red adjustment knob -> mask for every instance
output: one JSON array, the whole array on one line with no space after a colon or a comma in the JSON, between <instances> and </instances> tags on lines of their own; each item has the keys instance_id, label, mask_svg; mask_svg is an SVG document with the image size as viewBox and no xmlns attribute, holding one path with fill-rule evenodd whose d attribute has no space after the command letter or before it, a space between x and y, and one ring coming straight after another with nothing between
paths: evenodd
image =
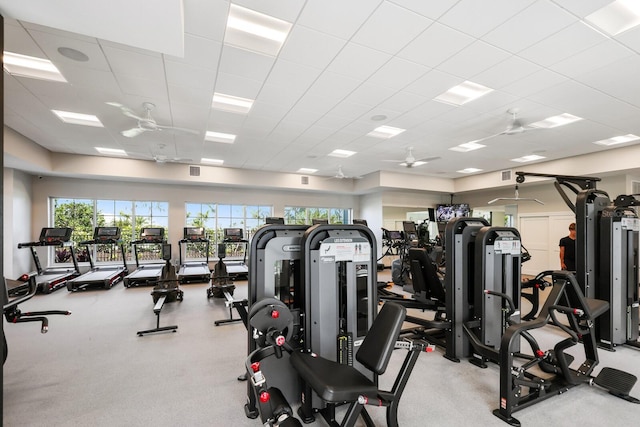
<instances>
[{"instance_id":1,"label":"red adjustment knob","mask_svg":"<svg viewBox=\"0 0 640 427\"><path fill-rule=\"evenodd\" d=\"M269 401L270 399L270 394L266 391L264 391L260 393L259 399L261 403L265 403Z\"/></svg>"},{"instance_id":2,"label":"red adjustment knob","mask_svg":"<svg viewBox=\"0 0 640 427\"><path fill-rule=\"evenodd\" d=\"M277 310L273 310L271 313L271 317L275 319L279 318L279 311Z\"/></svg>"},{"instance_id":3,"label":"red adjustment knob","mask_svg":"<svg viewBox=\"0 0 640 427\"><path fill-rule=\"evenodd\" d=\"M275 343L278 347L279 346L285 345L284 344L286 340L284 336L280 335L275 339Z\"/></svg>"},{"instance_id":4,"label":"red adjustment knob","mask_svg":"<svg viewBox=\"0 0 640 427\"><path fill-rule=\"evenodd\" d=\"M539 349L535 351L536 356L540 358L542 358L543 357L545 353L541 350Z\"/></svg>"},{"instance_id":5,"label":"red adjustment knob","mask_svg":"<svg viewBox=\"0 0 640 427\"><path fill-rule=\"evenodd\" d=\"M251 368L254 373L259 371L260 369L260 362L254 362L251 364Z\"/></svg>"},{"instance_id":6,"label":"red adjustment knob","mask_svg":"<svg viewBox=\"0 0 640 427\"><path fill-rule=\"evenodd\" d=\"M540 288L540 284L536 283L535 285L536 286L534 287L539 289Z\"/></svg>"}]
</instances>

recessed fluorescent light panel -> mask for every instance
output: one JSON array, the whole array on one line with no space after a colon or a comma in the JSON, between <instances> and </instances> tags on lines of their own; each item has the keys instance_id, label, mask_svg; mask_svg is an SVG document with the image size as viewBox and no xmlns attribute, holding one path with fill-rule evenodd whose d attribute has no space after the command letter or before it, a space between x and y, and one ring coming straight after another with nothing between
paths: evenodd
<instances>
[{"instance_id":1,"label":"recessed fluorescent light panel","mask_svg":"<svg viewBox=\"0 0 640 427\"><path fill-rule=\"evenodd\" d=\"M94 115L83 114L79 113L71 112L56 110L50 110L61 120L66 123L82 125L96 127L104 127L100 120Z\"/></svg>"},{"instance_id":2,"label":"recessed fluorescent light panel","mask_svg":"<svg viewBox=\"0 0 640 427\"><path fill-rule=\"evenodd\" d=\"M3 65L5 70L10 74L16 76L62 82L67 82L65 78L53 64L52 62L48 60L5 51L3 55Z\"/></svg>"},{"instance_id":3,"label":"recessed fluorescent light panel","mask_svg":"<svg viewBox=\"0 0 640 427\"><path fill-rule=\"evenodd\" d=\"M207 141L224 143L231 144L235 142L236 135L218 132L211 131L207 131L205 136L205 140Z\"/></svg>"},{"instance_id":4,"label":"recessed fluorescent light panel","mask_svg":"<svg viewBox=\"0 0 640 427\"><path fill-rule=\"evenodd\" d=\"M115 149L99 147L95 147L96 151L97 151L101 154L107 155L118 156L127 156L126 152L124 150L120 149Z\"/></svg>"},{"instance_id":5,"label":"recessed fluorescent light panel","mask_svg":"<svg viewBox=\"0 0 640 427\"><path fill-rule=\"evenodd\" d=\"M248 50L273 56L278 55L279 51L287 37L292 25L291 23L233 4L231 4L228 17L224 39L225 44Z\"/></svg>"},{"instance_id":6,"label":"recessed fluorescent light panel","mask_svg":"<svg viewBox=\"0 0 640 427\"><path fill-rule=\"evenodd\" d=\"M224 160L207 158L201 158L201 159L200 163L204 164L215 165L222 165L224 162Z\"/></svg>"},{"instance_id":7,"label":"recessed fluorescent light panel","mask_svg":"<svg viewBox=\"0 0 640 427\"><path fill-rule=\"evenodd\" d=\"M346 158L356 154L356 152L345 150L337 149L332 152L328 154L329 156L342 158Z\"/></svg>"},{"instance_id":8,"label":"recessed fluorescent light panel","mask_svg":"<svg viewBox=\"0 0 640 427\"><path fill-rule=\"evenodd\" d=\"M518 158L511 159L511 161L523 163L525 162L529 162L543 159L545 158L544 156L536 155L529 155Z\"/></svg>"},{"instance_id":9,"label":"recessed fluorescent light panel","mask_svg":"<svg viewBox=\"0 0 640 427\"><path fill-rule=\"evenodd\" d=\"M243 114L247 114L250 110L253 104L254 100L250 99L233 96L215 92L213 97L212 108L220 110Z\"/></svg>"},{"instance_id":10,"label":"recessed fluorescent light panel","mask_svg":"<svg viewBox=\"0 0 640 427\"><path fill-rule=\"evenodd\" d=\"M624 143L640 139L640 137L633 134L628 134L626 135L618 136L603 140L596 141L592 142L599 145L610 146Z\"/></svg>"},{"instance_id":11,"label":"recessed fluorescent light panel","mask_svg":"<svg viewBox=\"0 0 640 427\"><path fill-rule=\"evenodd\" d=\"M449 150L453 151L462 152L467 152L475 150L486 147L485 145L474 142L476 141L472 141L470 142L461 144L457 146L449 148Z\"/></svg>"},{"instance_id":12,"label":"recessed fluorescent light panel","mask_svg":"<svg viewBox=\"0 0 640 427\"><path fill-rule=\"evenodd\" d=\"M467 103L493 91L494 90L479 84L468 81L465 82L448 90L433 100L456 106L459 106Z\"/></svg>"},{"instance_id":13,"label":"recessed fluorescent light panel","mask_svg":"<svg viewBox=\"0 0 640 427\"><path fill-rule=\"evenodd\" d=\"M583 120L582 118L566 113L550 117L538 122L532 123L528 126L538 128L553 128L566 125L572 123Z\"/></svg>"},{"instance_id":14,"label":"recessed fluorescent light panel","mask_svg":"<svg viewBox=\"0 0 640 427\"><path fill-rule=\"evenodd\" d=\"M398 135L406 131L406 129L404 129L388 126L381 126L376 128L372 131L367 134L369 136L386 139L388 139Z\"/></svg>"},{"instance_id":15,"label":"recessed fluorescent light panel","mask_svg":"<svg viewBox=\"0 0 640 427\"><path fill-rule=\"evenodd\" d=\"M478 172L482 171L482 169L474 168L466 168L464 169L456 171L459 173L465 173L465 174Z\"/></svg>"},{"instance_id":16,"label":"recessed fluorescent light panel","mask_svg":"<svg viewBox=\"0 0 640 427\"><path fill-rule=\"evenodd\" d=\"M639 25L640 25L640 2L637 0L617 0L587 16L586 21L608 34L614 36Z\"/></svg>"},{"instance_id":17,"label":"recessed fluorescent light panel","mask_svg":"<svg viewBox=\"0 0 640 427\"><path fill-rule=\"evenodd\" d=\"M312 174L317 172L318 171L317 169L307 168L300 168L297 172L299 173Z\"/></svg>"}]
</instances>

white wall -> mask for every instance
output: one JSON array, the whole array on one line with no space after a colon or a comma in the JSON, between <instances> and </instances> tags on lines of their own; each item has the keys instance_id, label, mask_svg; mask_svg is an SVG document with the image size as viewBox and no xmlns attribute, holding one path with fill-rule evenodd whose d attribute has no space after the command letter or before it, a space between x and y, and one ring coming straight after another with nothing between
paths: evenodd
<instances>
[{"instance_id":1,"label":"white wall","mask_svg":"<svg viewBox=\"0 0 640 427\"><path fill-rule=\"evenodd\" d=\"M34 269L29 249L17 249L18 243L32 241L31 222L31 207L32 201L31 176L16 170L5 168L3 172L4 181L3 212L3 249L4 253L3 260L3 272L6 278L14 279Z\"/></svg>"}]
</instances>

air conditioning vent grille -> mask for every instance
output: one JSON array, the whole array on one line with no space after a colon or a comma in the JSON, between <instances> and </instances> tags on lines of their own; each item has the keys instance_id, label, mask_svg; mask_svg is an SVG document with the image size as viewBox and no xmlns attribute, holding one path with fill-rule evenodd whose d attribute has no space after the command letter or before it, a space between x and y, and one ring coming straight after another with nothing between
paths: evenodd
<instances>
[{"instance_id":1,"label":"air conditioning vent grille","mask_svg":"<svg viewBox=\"0 0 640 427\"><path fill-rule=\"evenodd\" d=\"M501 171L501 181L509 181L512 179L511 176L511 170Z\"/></svg>"},{"instance_id":2,"label":"air conditioning vent grille","mask_svg":"<svg viewBox=\"0 0 640 427\"><path fill-rule=\"evenodd\" d=\"M200 167L198 166L190 166L189 169L189 175L193 177L199 177L200 175Z\"/></svg>"}]
</instances>

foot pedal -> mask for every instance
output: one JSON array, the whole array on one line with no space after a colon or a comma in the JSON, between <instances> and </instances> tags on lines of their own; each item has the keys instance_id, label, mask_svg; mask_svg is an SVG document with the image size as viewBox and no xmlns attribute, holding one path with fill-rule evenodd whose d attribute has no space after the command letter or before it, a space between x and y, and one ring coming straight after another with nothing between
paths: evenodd
<instances>
[{"instance_id":1,"label":"foot pedal","mask_svg":"<svg viewBox=\"0 0 640 427\"><path fill-rule=\"evenodd\" d=\"M640 403L640 400L630 396L629 393L637 381L637 377L629 373L614 368L604 367L595 379L596 384L608 390L610 394L616 396L634 403Z\"/></svg>"}]
</instances>

